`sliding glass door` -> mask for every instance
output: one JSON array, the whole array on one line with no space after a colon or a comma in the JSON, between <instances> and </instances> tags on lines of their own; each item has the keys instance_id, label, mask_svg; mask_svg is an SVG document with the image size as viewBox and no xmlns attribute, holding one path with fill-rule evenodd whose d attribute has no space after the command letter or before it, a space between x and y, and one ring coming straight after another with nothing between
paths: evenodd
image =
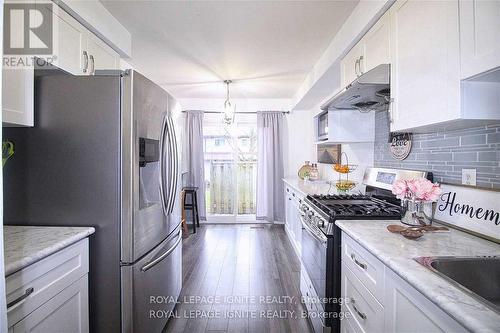
<instances>
[{"instance_id":1,"label":"sliding glass door","mask_svg":"<svg viewBox=\"0 0 500 333\"><path fill-rule=\"evenodd\" d=\"M225 125L221 122L221 114L204 114L204 137L206 196L207 222L220 223L250 222L255 221L256 201L257 149L257 137L256 114L249 115L237 114L234 125Z\"/></svg>"}]
</instances>

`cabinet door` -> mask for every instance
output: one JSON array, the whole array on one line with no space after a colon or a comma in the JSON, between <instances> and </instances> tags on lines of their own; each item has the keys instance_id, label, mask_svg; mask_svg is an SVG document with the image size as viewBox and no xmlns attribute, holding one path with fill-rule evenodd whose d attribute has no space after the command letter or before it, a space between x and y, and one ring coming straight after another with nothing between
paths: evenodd
<instances>
[{"instance_id":1,"label":"cabinet door","mask_svg":"<svg viewBox=\"0 0 500 333\"><path fill-rule=\"evenodd\" d=\"M289 233L291 237L290 241L294 242L295 236L294 232L294 228L295 222L294 207L291 196L289 196L286 201L287 201L287 228Z\"/></svg>"},{"instance_id":2,"label":"cabinet door","mask_svg":"<svg viewBox=\"0 0 500 333\"><path fill-rule=\"evenodd\" d=\"M496 0L462 0L460 3L460 39L461 45L460 49L461 59L461 78L467 78L494 68L500 66L500 1Z\"/></svg>"},{"instance_id":3,"label":"cabinet door","mask_svg":"<svg viewBox=\"0 0 500 333\"><path fill-rule=\"evenodd\" d=\"M361 59L359 69L364 73L372 69L381 64L390 64L390 23L389 14L387 11L367 33L362 40L362 44L364 44L364 58Z\"/></svg>"},{"instance_id":4,"label":"cabinet door","mask_svg":"<svg viewBox=\"0 0 500 333\"><path fill-rule=\"evenodd\" d=\"M360 74L359 63L363 61L362 57L364 56L364 47L360 42L352 48L346 56L342 59L341 64L341 84L343 88L355 80Z\"/></svg>"},{"instance_id":5,"label":"cabinet door","mask_svg":"<svg viewBox=\"0 0 500 333\"><path fill-rule=\"evenodd\" d=\"M44 333L49 332L81 333L89 331L88 318L88 275L84 275L81 279L69 286L61 292L45 303L22 320L14 325L13 333L36 332Z\"/></svg>"},{"instance_id":6,"label":"cabinet door","mask_svg":"<svg viewBox=\"0 0 500 333\"><path fill-rule=\"evenodd\" d=\"M85 56L84 53L86 46L86 29L79 23L63 10L59 9L54 17L58 24L57 35L57 45L55 65L60 68L72 74L77 75L85 74L88 64L88 60Z\"/></svg>"},{"instance_id":7,"label":"cabinet door","mask_svg":"<svg viewBox=\"0 0 500 333\"><path fill-rule=\"evenodd\" d=\"M87 42L87 48L89 55L91 58L89 66L92 75L93 70L102 70L119 69L119 57L117 53L107 45L96 37L89 34Z\"/></svg>"},{"instance_id":8,"label":"cabinet door","mask_svg":"<svg viewBox=\"0 0 500 333\"><path fill-rule=\"evenodd\" d=\"M407 130L460 118L460 73L459 48L458 1L425 1L409 0L396 2L390 9L391 23L391 96L394 100L391 107L391 131Z\"/></svg>"},{"instance_id":9,"label":"cabinet door","mask_svg":"<svg viewBox=\"0 0 500 333\"><path fill-rule=\"evenodd\" d=\"M464 328L406 282L390 269L386 268L385 287L385 332L389 333L392 332L429 332L467 332Z\"/></svg>"},{"instance_id":10,"label":"cabinet door","mask_svg":"<svg viewBox=\"0 0 500 333\"><path fill-rule=\"evenodd\" d=\"M301 213L299 209L299 206L295 203L294 202L293 207L294 212L293 217L294 223L293 230L297 252L300 253L301 244L302 230Z\"/></svg>"},{"instance_id":11,"label":"cabinet door","mask_svg":"<svg viewBox=\"0 0 500 333\"><path fill-rule=\"evenodd\" d=\"M34 75L33 68L15 69L10 69L4 68L2 71L2 102L3 118L2 120L5 126L34 126Z\"/></svg>"}]
</instances>

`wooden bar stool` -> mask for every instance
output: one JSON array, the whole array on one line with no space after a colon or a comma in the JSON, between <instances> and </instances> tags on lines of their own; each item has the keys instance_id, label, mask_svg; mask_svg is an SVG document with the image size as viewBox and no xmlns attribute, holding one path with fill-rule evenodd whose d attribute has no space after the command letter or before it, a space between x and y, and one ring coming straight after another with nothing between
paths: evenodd
<instances>
[{"instance_id":1,"label":"wooden bar stool","mask_svg":"<svg viewBox=\"0 0 500 333\"><path fill-rule=\"evenodd\" d=\"M196 226L200 227L199 219L199 215L197 199L197 193L198 187L185 187L181 190L184 192L183 201L183 206L184 210L190 210L192 213L192 215L193 233L196 233ZM188 203L187 198L189 196L190 196L190 200Z\"/></svg>"},{"instance_id":2,"label":"wooden bar stool","mask_svg":"<svg viewBox=\"0 0 500 333\"><path fill-rule=\"evenodd\" d=\"M185 193L183 189L181 192L181 198L180 202L181 208L181 218L182 232L182 236L183 238L187 238L189 236L188 227L186 221L186 215L184 207L184 205Z\"/></svg>"}]
</instances>

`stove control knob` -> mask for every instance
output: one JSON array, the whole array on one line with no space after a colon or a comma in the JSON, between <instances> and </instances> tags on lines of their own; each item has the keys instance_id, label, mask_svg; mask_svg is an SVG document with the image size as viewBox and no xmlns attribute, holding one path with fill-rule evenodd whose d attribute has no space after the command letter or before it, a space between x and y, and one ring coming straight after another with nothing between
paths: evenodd
<instances>
[{"instance_id":1,"label":"stove control knob","mask_svg":"<svg viewBox=\"0 0 500 333\"><path fill-rule=\"evenodd\" d=\"M319 227L324 227L324 223L323 219L322 219L319 217L315 217L314 219L314 223Z\"/></svg>"}]
</instances>

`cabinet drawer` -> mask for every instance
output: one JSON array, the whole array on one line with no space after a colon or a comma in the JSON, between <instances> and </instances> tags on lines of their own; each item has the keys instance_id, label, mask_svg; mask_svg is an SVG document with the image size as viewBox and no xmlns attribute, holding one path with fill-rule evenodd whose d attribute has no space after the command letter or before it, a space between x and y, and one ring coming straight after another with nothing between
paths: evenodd
<instances>
[{"instance_id":1,"label":"cabinet drawer","mask_svg":"<svg viewBox=\"0 0 500 333\"><path fill-rule=\"evenodd\" d=\"M7 303L20 299L24 295L28 295L24 299L11 306L7 309L9 327L16 323L86 274L89 272L88 253L88 239L86 238L19 271L6 277L6 285Z\"/></svg>"},{"instance_id":2,"label":"cabinet drawer","mask_svg":"<svg viewBox=\"0 0 500 333\"><path fill-rule=\"evenodd\" d=\"M303 298L303 302L306 307L308 312L317 312L317 309L315 304L312 300L311 298L313 297L311 293L311 290L308 284L307 280L301 272L300 289Z\"/></svg>"},{"instance_id":3,"label":"cabinet drawer","mask_svg":"<svg viewBox=\"0 0 500 333\"><path fill-rule=\"evenodd\" d=\"M287 195L299 206L301 205L304 198L304 197L302 194L291 187L290 186L286 186L285 190Z\"/></svg>"},{"instance_id":4,"label":"cabinet drawer","mask_svg":"<svg viewBox=\"0 0 500 333\"><path fill-rule=\"evenodd\" d=\"M344 233L342 235L342 261L356 276L374 297L383 305L384 285L384 264Z\"/></svg>"},{"instance_id":5,"label":"cabinet drawer","mask_svg":"<svg viewBox=\"0 0 500 333\"><path fill-rule=\"evenodd\" d=\"M353 319L352 317L353 315L351 313L347 312L347 316L344 317L341 321L341 333L361 333L355 323L353 323Z\"/></svg>"},{"instance_id":6,"label":"cabinet drawer","mask_svg":"<svg viewBox=\"0 0 500 333\"><path fill-rule=\"evenodd\" d=\"M35 310L22 320L13 326L13 333L23 333L27 332L34 333L58 332L71 333L84 333L89 332L88 309L88 275L86 274L76 282L72 284L54 297Z\"/></svg>"},{"instance_id":7,"label":"cabinet drawer","mask_svg":"<svg viewBox=\"0 0 500 333\"><path fill-rule=\"evenodd\" d=\"M373 296L347 266L343 264L342 269L342 297L345 303L342 306L342 310L352 325L355 331L362 332L381 332L384 328L384 308Z\"/></svg>"}]
</instances>

